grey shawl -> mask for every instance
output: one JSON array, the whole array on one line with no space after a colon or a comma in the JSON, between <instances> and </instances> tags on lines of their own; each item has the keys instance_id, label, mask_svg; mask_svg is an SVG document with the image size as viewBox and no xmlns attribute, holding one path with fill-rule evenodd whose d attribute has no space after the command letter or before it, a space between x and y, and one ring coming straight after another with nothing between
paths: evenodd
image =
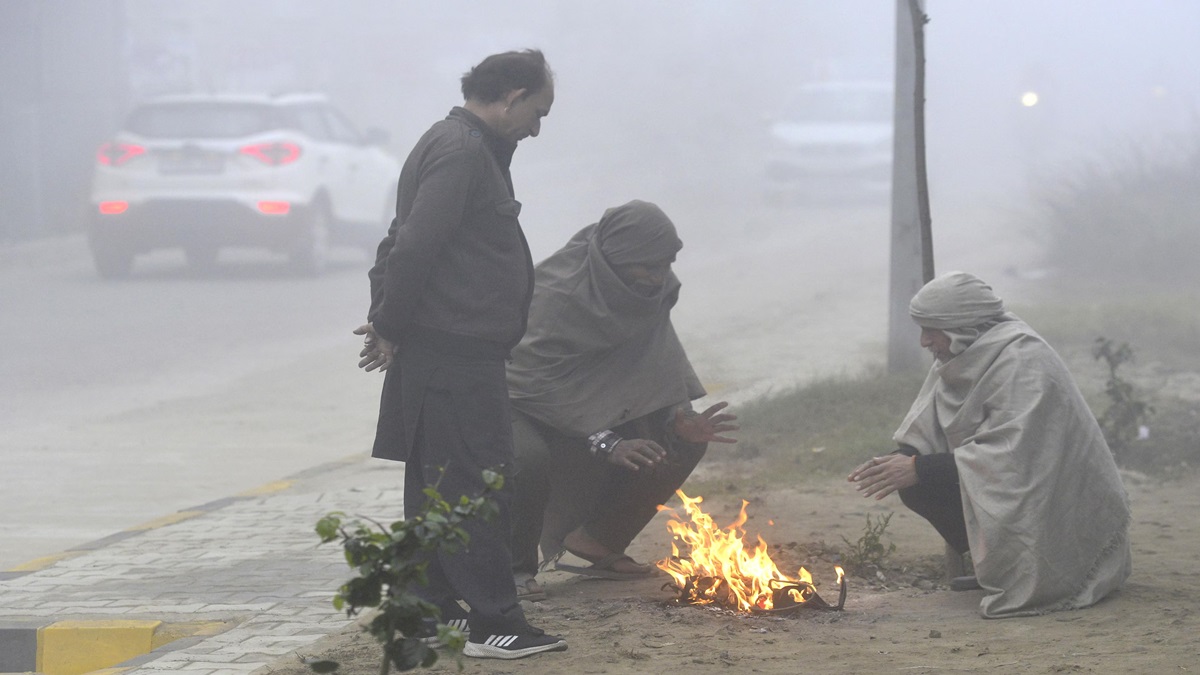
<instances>
[{"instance_id":1,"label":"grey shawl","mask_svg":"<svg viewBox=\"0 0 1200 675\"><path fill-rule=\"evenodd\" d=\"M681 284L672 272L657 294L648 298L629 288L614 272L613 265L671 261L682 245L669 218L653 203L635 201L607 210L600 221L579 231L568 244L535 267L535 285L527 334L513 352L507 372L512 406L569 436L586 436L671 406L681 405L705 395L670 321L670 311L676 302Z\"/></svg>"},{"instance_id":2,"label":"grey shawl","mask_svg":"<svg viewBox=\"0 0 1200 675\"><path fill-rule=\"evenodd\" d=\"M933 365L917 398L893 438L924 453L953 452L960 481L969 544L977 578L986 592L979 608L987 618L1027 615L1089 606L1120 586L1131 572L1128 499L1110 451L1093 416L1061 358L1027 325L998 304L983 312L967 311L949 323L982 320L986 328L949 361ZM955 312L938 312L939 303L919 293L912 303L924 311L918 323L943 322ZM963 276L940 279L943 285L963 283ZM978 281L974 296L992 290ZM948 332L964 333L947 324Z\"/></svg>"}]
</instances>

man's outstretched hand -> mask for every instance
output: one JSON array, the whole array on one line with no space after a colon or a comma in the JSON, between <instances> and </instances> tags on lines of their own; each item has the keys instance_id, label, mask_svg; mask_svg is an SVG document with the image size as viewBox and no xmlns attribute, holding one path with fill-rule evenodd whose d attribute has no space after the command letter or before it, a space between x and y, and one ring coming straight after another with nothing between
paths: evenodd
<instances>
[{"instance_id":1,"label":"man's outstretched hand","mask_svg":"<svg viewBox=\"0 0 1200 675\"><path fill-rule=\"evenodd\" d=\"M368 322L353 330L354 335L364 335L364 345L360 353L361 359L357 365L369 372L375 370L386 371L390 366L394 357L394 345L376 333L372 324Z\"/></svg>"},{"instance_id":2,"label":"man's outstretched hand","mask_svg":"<svg viewBox=\"0 0 1200 675\"><path fill-rule=\"evenodd\" d=\"M737 443L736 439L720 435L726 432L735 431L739 429L738 425L731 423L738 418L733 414L720 412L728 406L728 402L722 401L711 406L701 413L688 412L681 409L677 410L674 422L675 434L683 440L693 443L705 443L709 442L728 443Z\"/></svg>"},{"instance_id":3,"label":"man's outstretched hand","mask_svg":"<svg viewBox=\"0 0 1200 675\"><path fill-rule=\"evenodd\" d=\"M875 457L857 467L848 477L848 481L855 483L856 489L865 497L875 496L878 501L895 491L916 485L918 481L915 465L915 457L898 453L894 453L880 457Z\"/></svg>"}]
</instances>

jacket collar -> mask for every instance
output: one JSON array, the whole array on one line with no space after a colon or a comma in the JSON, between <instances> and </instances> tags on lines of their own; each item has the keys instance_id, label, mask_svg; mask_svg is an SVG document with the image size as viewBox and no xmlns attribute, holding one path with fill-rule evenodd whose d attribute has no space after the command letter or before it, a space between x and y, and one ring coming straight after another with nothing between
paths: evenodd
<instances>
[{"instance_id":1,"label":"jacket collar","mask_svg":"<svg viewBox=\"0 0 1200 675\"><path fill-rule=\"evenodd\" d=\"M505 169L509 168L511 160L517 146L515 142L508 141L499 135L478 116L461 106L455 106L450 112L446 119L459 119L471 127L480 131L491 152Z\"/></svg>"}]
</instances>

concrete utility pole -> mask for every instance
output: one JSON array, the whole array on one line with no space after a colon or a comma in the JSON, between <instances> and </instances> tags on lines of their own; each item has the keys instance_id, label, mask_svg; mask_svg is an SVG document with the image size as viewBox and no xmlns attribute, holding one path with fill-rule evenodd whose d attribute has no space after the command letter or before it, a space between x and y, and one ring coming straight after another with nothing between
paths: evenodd
<instances>
[{"instance_id":1,"label":"concrete utility pole","mask_svg":"<svg viewBox=\"0 0 1200 675\"><path fill-rule=\"evenodd\" d=\"M908 304L913 295L934 276L932 242L924 142L924 25L928 20L923 8L924 0L896 0L896 60L892 192L891 252L889 309L888 372L923 369L929 365L919 344L919 331L908 315Z\"/></svg>"}]
</instances>

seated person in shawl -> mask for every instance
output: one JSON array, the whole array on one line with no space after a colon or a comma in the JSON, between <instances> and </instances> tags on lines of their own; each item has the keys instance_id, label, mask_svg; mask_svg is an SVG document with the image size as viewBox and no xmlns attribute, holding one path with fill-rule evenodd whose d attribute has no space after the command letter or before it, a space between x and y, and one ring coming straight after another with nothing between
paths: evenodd
<instances>
[{"instance_id":1,"label":"seated person in shawl","mask_svg":"<svg viewBox=\"0 0 1200 675\"><path fill-rule=\"evenodd\" d=\"M910 302L910 315L921 328L921 343L936 359L913 405L894 437L900 448L894 453L867 461L848 476L862 494L880 499L895 491L907 507L929 520L950 546L961 553L970 552L978 588L985 590L979 610L985 618L1021 616L1090 606L1121 586L1131 571L1128 500L1111 453L1094 418L1061 358L1033 329L1005 309L1001 299L979 277L954 271L927 283Z\"/></svg>"},{"instance_id":2,"label":"seated person in shawl","mask_svg":"<svg viewBox=\"0 0 1200 675\"><path fill-rule=\"evenodd\" d=\"M512 408L516 469L512 482L514 576L523 599L539 599L545 595L536 581L539 543L548 565L567 551L591 564L587 566L559 563L557 569L610 578L646 576L654 569L625 555L625 549L698 464L709 442L735 443L721 434L738 429L722 401L697 414L690 402L706 395L674 331L669 313L679 297L680 283L670 268L682 244L670 219L653 203L634 201L607 210L599 222L582 229L561 249L537 265L527 334L513 352L507 371Z\"/></svg>"}]
</instances>

